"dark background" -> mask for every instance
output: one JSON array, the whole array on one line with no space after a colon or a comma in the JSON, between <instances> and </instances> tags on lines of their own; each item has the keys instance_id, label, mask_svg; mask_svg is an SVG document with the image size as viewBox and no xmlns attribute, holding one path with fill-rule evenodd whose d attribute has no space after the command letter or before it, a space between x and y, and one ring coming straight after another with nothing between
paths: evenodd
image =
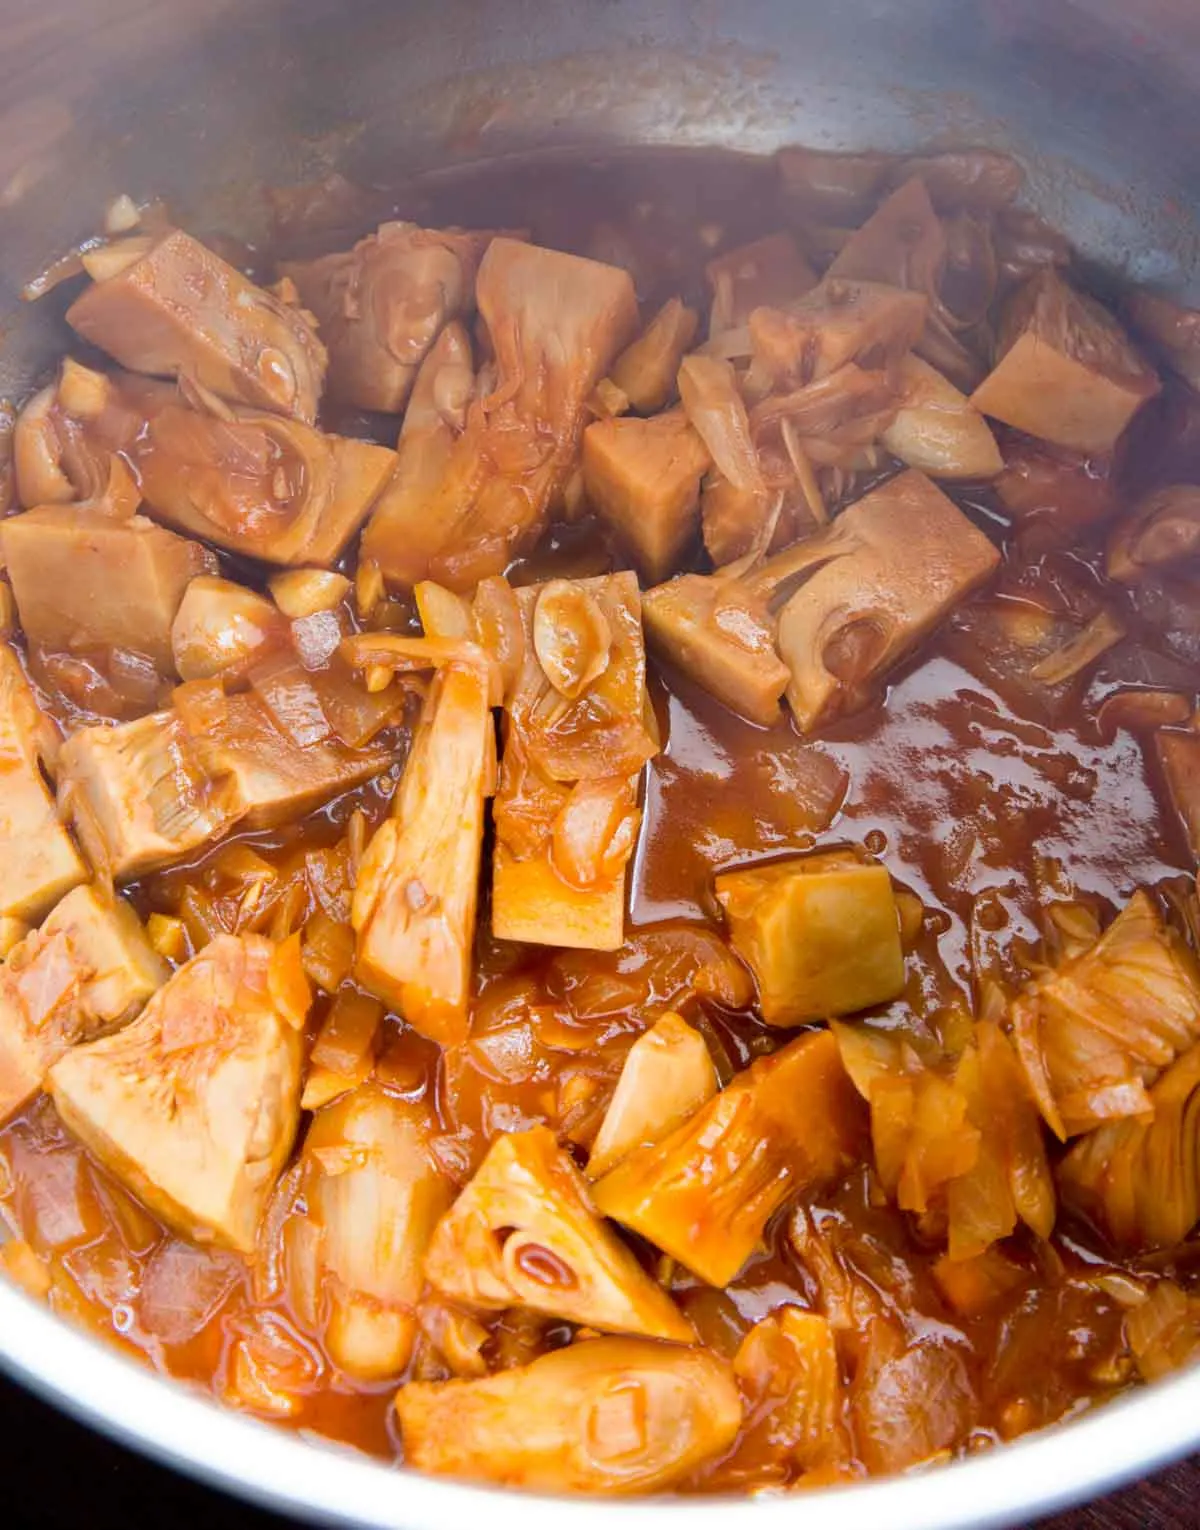
<instances>
[{"instance_id":1,"label":"dark background","mask_svg":"<svg viewBox=\"0 0 1200 1530\"><path fill-rule=\"evenodd\" d=\"M292 1522L248 1507L199 1486L114 1445L7 1382L0 1379L0 1471L7 1466L3 1523L5 1530L33 1525L40 1530L153 1530L160 1525L189 1530L280 1530ZM1042 1522L1038 1530L1177 1530L1200 1526L1200 1459L1196 1458L1101 1502Z\"/></svg>"}]
</instances>

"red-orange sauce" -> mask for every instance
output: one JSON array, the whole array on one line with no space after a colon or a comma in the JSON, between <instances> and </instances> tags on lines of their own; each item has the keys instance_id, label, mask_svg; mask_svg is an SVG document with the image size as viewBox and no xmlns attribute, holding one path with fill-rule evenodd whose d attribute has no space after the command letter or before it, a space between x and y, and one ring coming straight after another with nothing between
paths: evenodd
<instances>
[{"instance_id":1,"label":"red-orange sauce","mask_svg":"<svg viewBox=\"0 0 1200 1530\"><path fill-rule=\"evenodd\" d=\"M1139 665L1195 686L1194 654L1181 636L1135 630L1118 664L1102 663L1053 725L1023 715L965 655L953 622L903 667L874 707L808 740L784 722L768 732L743 721L663 666L654 666L654 694L665 745L646 773L644 826L631 880L627 950L613 955L544 952L492 943L482 913L473 1043L453 1060L391 1018L381 1068L393 1084L435 1097L442 1125L441 1163L465 1181L492 1135L553 1118L559 1084L582 1064L612 1080L631 1041L681 988L662 952L639 938L670 920L719 926L711 889L714 871L847 840L863 844L923 906L905 995L874 1021L934 1030L962 1024L985 973L1013 979L1041 937L1040 911L1051 897L1090 899L1109 918L1137 886L1191 873L1191 855L1137 739L1125 731L1105 742L1093 722L1098 701ZM167 1232L74 1143L43 1098L0 1130L0 1209L55 1270L50 1304L163 1371L234 1402L230 1355L245 1339L295 1405L259 1411L387 1458L399 1452L390 1409L395 1383L371 1387L340 1377L280 1294L266 1293L240 1257L194 1248ZM895 1209L874 1204L862 1170L809 1210L888 1303L905 1287L905 1311L931 1338L964 1354L978 1406L965 1449L1042 1425L1117 1391L1131 1379L1119 1304L1101 1288L1071 1278L1107 1263L1098 1239L1062 1217L1048 1250L1019 1235L1009 1242L1020 1280L982 1319L955 1318L929 1275L936 1253ZM703 263L713 252L770 232L779 220L765 168L736 158L645 156L592 167L558 162L430 182L405 192L400 212L417 220L528 228L539 241L632 262L647 304L676 292L701 301ZM677 1270L672 1289L706 1341L729 1356L752 1324L785 1303L812 1304L815 1287L781 1235L787 1209L772 1225L766 1249L721 1293ZM356 805L378 822L387 793L373 783L287 831L247 839L287 874L308 850L336 842ZM754 1016L698 1005L691 1010L736 1069L781 1041ZM519 575L611 567L611 552L589 526L554 536ZM134 888L139 909L171 911L220 851ZM497 1346L529 1345L519 1317L493 1323ZM990 502L957 496L978 522L1004 535ZM386 435L381 423L341 415L337 427ZM1176 612L1192 593L1176 584L1155 591ZM549 1325L535 1342L560 1343L567 1335Z\"/></svg>"}]
</instances>

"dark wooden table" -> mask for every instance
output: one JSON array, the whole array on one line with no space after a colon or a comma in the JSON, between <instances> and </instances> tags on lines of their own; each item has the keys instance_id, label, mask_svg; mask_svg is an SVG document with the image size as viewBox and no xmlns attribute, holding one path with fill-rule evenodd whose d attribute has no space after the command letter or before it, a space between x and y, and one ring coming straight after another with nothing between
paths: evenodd
<instances>
[{"instance_id":1,"label":"dark wooden table","mask_svg":"<svg viewBox=\"0 0 1200 1530\"><path fill-rule=\"evenodd\" d=\"M71 1421L14 1386L0 1380L0 1461L8 1467L3 1519L6 1530L36 1526L40 1530L157 1530L160 1526L183 1530L282 1530L290 1522L230 1500L144 1460ZM1200 1526L1200 1456L1099 1503L1043 1521L1037 1530L1186 1530Z\"/></svg>"}]
</instances>

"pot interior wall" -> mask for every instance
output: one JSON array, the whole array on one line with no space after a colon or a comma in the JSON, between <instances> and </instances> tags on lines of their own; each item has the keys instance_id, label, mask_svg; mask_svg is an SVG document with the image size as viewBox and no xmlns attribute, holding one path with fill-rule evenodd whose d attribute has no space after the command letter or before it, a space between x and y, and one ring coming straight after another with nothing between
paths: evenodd
<instances>
[{"instance_id":1,"label":"pot interior wall","mask_svg":"<svg viewBox=\"0 0 1200 1530\"><path fill-rule=\"evenodd\" d=\"M0 0L6 43L0 85L0 314L7 316L0 358L0 393L19 396L45 373L64 346L61 294L31 305L19 301L21 284L100 225L104 205L118 193L166 199L176 217L201 233L223 232L254 243L266 235L264 187L319 178L332 171L393 186L424 170L507 155L646 143L769 151L788 141L838 148L988 143L1020 153L1030 169L1029 200L1097 262L1184 293L1199 280L1193 207L1199 128L1188 106L1200 73L1200 23L1179 0L1058 0L869 0L833 7L800 0L587 0L408 3L371 0L48 0L33 13L17 0Z\"/></svg>"}]
</instances>

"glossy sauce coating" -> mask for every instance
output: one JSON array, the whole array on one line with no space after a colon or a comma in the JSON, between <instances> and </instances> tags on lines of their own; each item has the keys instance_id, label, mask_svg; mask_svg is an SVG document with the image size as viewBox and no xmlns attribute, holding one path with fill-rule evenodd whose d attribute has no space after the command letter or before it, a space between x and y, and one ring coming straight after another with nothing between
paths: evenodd
<instances>
[{"instance_id":1,"label":"glossy sauce coating","mask_svg":"<svg viewBox=\"0 0 1200 1530\"><path fill-rule=\"evenodd\" d=\"M719 929L713 873L821 846L860 842L921 905L906 930L907 986L903 997L864 1023L942 1040L963 1034L986 978L1017 981L1031 970L1052 902L1084 900L1109 919L1137 887L1189 876L1193 860L1141 742L1126 730L1102 739L1094 718L1104 695L1133 678L1194 690L1197 651L1179 614L1192 592L1168 578L1150 589L1148 619L1111 664L1102 659L1083 690L1065 697L1052 723L1001 696L953 620L896 674L876 705L803 741L785 720L769 731L743 721L661 664L651 683L665 748L646 770L644 828L632 873L626 949L613 955L544 952L492 942L481 917L472 1041L445 1054L389 1018L378 1074L396 1090L437 1101L439 1164L461 1185L496 1134L563 1117L563 1098L604 1098L633 1039L690 984L672 922ZM0 1206L37 1252L52 1255L51 1304L162 1369L243 1407L390 1458L399 1450L391 1408L395 1383L370 1386L339 1375L262 1264L253 1272L236 1256L195 1248L167 1233L85 1155L41 1098L0 1132ZM1049 1246L1019 1235L1005 1244L1014 1274L1004 1297L979 1318L955 1317L932 1273L938 1251L900 1212L876 1202L863 1170L804 1213L928 1351L953 1358L975 1398L964 1449L1052 1422L1132 1381L1120 1306L1100 1242L1062 1216ZM609 167L556 163L405 189L401 213L424 222L529 228L537 241L632 265L645 312L671 293L703 301L703 265L713 252L772 232L779 216L765 168L733 157L646 156ZM669 1286L705 1341L730 1359L752 1324L787 1304L815 1306L821 1292L793 1252L787 1209L770 1225L767 1248L722 1292L675 1269ZM238 839L273 865L282 883L300 879L306 856L341 843L355 809L373 826L383 817L391 782L388 777L352 792L298 827ZM688 1010L730 1073L782 1041L753 1015L702 997ZM519 581L612 568L614 555L590 523L558 532L514 573ZM135 887L139 912L176 912L229 846ZM566 1342L568 1330L510 1314L489 1322L491 1352L514 1361ZM776 1466L743 1450L733 1466L707 1467L694 1487L771 1484ZM1049 554L1032 575L1052 586L1060 574L1095 584L1095 552ZM974 492L953 497L1001 543L1008 533L992 499ZM386 437L386 422L330 412L323 423L348 433ZM933 1385L934 1372L897 1375L896 1406ZM879 1427L867 1468L888 1469L887 1428ZM319 1001L308 1024L315 1033L328 1001ZM397 601L397 626L413 618Z\"/></svg>"}]
</instances>

